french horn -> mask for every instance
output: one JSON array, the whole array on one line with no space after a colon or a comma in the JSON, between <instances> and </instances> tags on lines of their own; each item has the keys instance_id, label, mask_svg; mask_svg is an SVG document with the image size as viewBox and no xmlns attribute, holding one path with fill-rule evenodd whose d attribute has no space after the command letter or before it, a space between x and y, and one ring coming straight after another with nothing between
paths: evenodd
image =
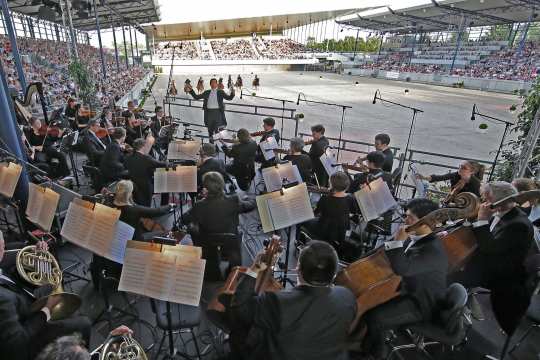
<instances>
[{"instance_id":1,"label":"french horn","mask_svg":"<svg viewBox=\"0 0 540 360\"><path fill-rule=\"evenodd\" d=\"M49 298L53 296L60 297L60 301L51 309L51 320L57 320L64 319L72 315L81 306L81 300L79 296L75 294L63 291L62 280L62 271L56 259L49 251L38 249L34 244L23 248L18 251L16 261L17 271L22 278L29 283L37 287L47 285L51 285L54 290L50 295L37 299L31 306L31 311L38 311L46 305Z\"/></svg>"},{"instance_id":2,"label":"french horn","mask_svg":"<svg viewBox=\"0 0 540 360\"><path fill-rule=\"evenodd\" d=\"M128 334L129 335L109 336L104 343L91 353L92 358L98 354L99 354L98 360L146 360L148 359L142 346Z\"/></svg>"}]
</instances>

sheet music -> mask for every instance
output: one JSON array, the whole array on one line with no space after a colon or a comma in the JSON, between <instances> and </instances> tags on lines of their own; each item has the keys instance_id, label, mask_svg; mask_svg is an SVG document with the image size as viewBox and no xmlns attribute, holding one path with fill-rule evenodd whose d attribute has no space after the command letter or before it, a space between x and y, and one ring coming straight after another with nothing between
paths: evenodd
<instances>
[{"instance_id":1,"label":"sheet music","mask_svg":"<svg viewBox=\"0 0 540 360\"><path fill-rule=\"evenodd\" d=\"M412 175L412 179L416 189L416 192L415 197L420 198L425 198L427 194L427 192L428 184L423 180L419 178L418 177L419 173L415 164L411 163L409 166Z\"/></svg>"},{"instance_id":2,"label":"sheet music","mask_svg":"<svg viewBox=\"0 0 540 360\"><path fill-rule=\"evenodd\" d=\"M176 140L170 142L168 147L167 160L189 160L196 161L199 157L200 142L189 140Z\"/></svg>"},{"instance_id":3,"label":"sheet music","mask_svg":"<svg viewBox=\"0 0 540 360\"><path fill-rule=\"evenodd\" d=\"M270 160L274 158L275 158L275 154L273 150L279 147L274 137L269 137L264 141L259 142L259 146L262 152L265 159L266 160Z\"/></svg>"},{"instance_id":4,"label":"sheet music","mask_svg":"<svg viewBox=\"0 0 540 360\"><path fill-rule=\"evenodd\" d=\"M296 165L292 165L291 161L283 164L278 164L274 166L262 169L262 174L267 191L272 192L280 189L284 186L296 183L299 184L303 182L302 178Z\"/></svg>"},{"instance_id":5,"label":"sheet music","mask_svg":"<svg viewBox=\"0 0 540 360\"><path fill-rule=\"evenodd\" d=\"M328 175L329 176L331 176L338 171L342 171L342 167L340 165L336 167L336 154L329 148L327 148L324 153L320 156L320 160Z\"/></svg>"},{"instance_id":6,"label":"sheet music","mask_svg":"<svg viewBox=\"0 0 540 360\"><path fill-rule=\"evenodd\" d=\"M236 134L233 132L225 129L213 135L213 139L216 141L221 140L228 140L232 141L236 139Z\"/></svg>"},{"instance_id":7,"label":"sheet music","mask_svg":"<svg viewBox=\"0 0 540 360\"><path fill-rule=\"evenodd\" d=\"M135 228L121 221L118 221L115 227L113 241L110 243L101 239L94 239L95 241L89 243L88 249L94 253L104 257L119 264L123 264L127 242L132 239L135 231Z\"/></svg>"},{"instance_id":8,"label":"sheet music","mask_svg":"<svg viewBox=\"0 0 540 360\"><path fill-rule=\"evenodd\" d=\"M174 169L159 168L154 171L154 193L168 193L191 192L197 192L197 166L178 166Z\"/></svg>"},{"instance_id":9,"label":"sheet music","mask_svg":"<svg viewBox=\"0 0 540 360\"><path fill-rule=\"evenodd\" d=\"M52 224L60 198L59 194L49 188L42 187L33 183L29 183L29 194L26 213L28 219L45 231L50 231Z\"/></svg>"},{"instance_id":10,"label":"sheet music","mask_svg":"<svg viewBox=\"0 0 540 360\"><path fill-rule=\"evenodd\" d=\"M12 198L19 179L22 171L22 166L15 163L12 162L8 163L0 163L0 194L1 194L8 198Z\"/></svg>"},{"instance_id":11,"label":"sheet music","mask_svg":"<svg viewBox=\"0 0 540 360\"><path fill-rule=\"evenodd\" d=\"M383 180L382 178L378 178L367 185L363 186L360 190L354 193L354 195L360 208L362 216L366 221L370 221L376 219L389 210L397 206L397 204L389 189L387 184Z\"/></svg>"},{"instance_id":12,"label":"sheet music","mask_svg":"<svg viewBox=\"0 0 540 360\"><path fill-rule=\"evenodd\" d=\"M130 241L126 250L124 264L119 285L119 290L132 292L160 300L195 306L199 305L204 275L205 261L199 257L200 251L176 251L173 246L162 245L158 246L143 244L137 241Z\"/></svg>"},{"instance_id":13,"label":"sheet music","mask_svg":"<svg viewBox=\"0 0 540 360\"><path fill-rule=\"evenodd\" d=\"M264 232L269 232L297 224L308 220L314 218L313 210L311 206L306 184L303 183L290 188L283 189L283 195L278 191L258 196L256 200L259 213Z\"/></svg>"}]
</instances>

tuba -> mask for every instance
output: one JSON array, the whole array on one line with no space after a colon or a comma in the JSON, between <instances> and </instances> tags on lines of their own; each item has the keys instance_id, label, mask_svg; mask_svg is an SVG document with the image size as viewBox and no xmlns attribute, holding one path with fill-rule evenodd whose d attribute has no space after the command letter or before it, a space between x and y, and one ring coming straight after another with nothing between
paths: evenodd
<instances>
[{"instance_id":1,"label":"tuba","mask_svg":"<svg viewBox=\"0 0 540 360\"><path fill-rule=\"evenodd\" d=\"M109 336L104 343L91 353L92 359L95 355L99 354L98 360L146 360L148 359L142 346L128 334L129 335L113 336Z\"/></svg>"},{"instance_id":2,"label":"tuba","mask_svg":"<svg viewBox=\"0 0 540 360\"><path fill-rule=\"evenodd\" d=\"M76 294L64 292L62 285L62 271L57 261L49 251L37 249L36 245L30 245L19 250L17 255L16 262L17 271L22 278L34 286L38 286L51 285L54 289L50 295L37 299L31 306L31 310L38 311L45 306L49 297L53 296L62 298L51 310L51 320L58 320L66 318L72 315L81 306L81 298Z\"/></svg>"}]
</instances>

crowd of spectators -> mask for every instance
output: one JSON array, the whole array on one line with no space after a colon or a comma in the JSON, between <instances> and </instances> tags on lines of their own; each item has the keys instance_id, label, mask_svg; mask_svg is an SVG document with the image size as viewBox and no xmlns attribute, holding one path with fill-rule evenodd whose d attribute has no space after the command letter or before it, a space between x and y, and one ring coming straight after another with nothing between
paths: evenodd
<instances>
[{"instance_id":1,"label":"crowd of spectators","mask_svg":"<svg viewBox=\"0 0 540 360\"><path fill-rule=\"evenodd\" d=\"M215 56L217 60L244 60L257 59L258 57L253 48L251 42L245 39L228 39L226 40L212 40L211 45Z\"/></svg>"},{"instance_id":2,"label":"crowd of spectators","mask_svg":"<svg viewBox=\"0 0 540 360\"><path fill-rule=\"evenodd\" d=\"M174 41L176 42L161 43L156 47L155 51L158 58L164 60L171 60L174 52L174 59L183 60L195 60L200 59L199 53L196 44L192 41Z\"/></svg>"},{"instance_id":3,"label":"crowd of spectators","mask_svg":"<svg viewBox=\"0 0 540 360\"><path fill-rule=\"evenodd\" d=\"M280 39L270 39L266 38L264 39L257 37L255 43L259 52L263 58L268 59L293 59L300 58L306 51L305 47L301 44L289 39L284 38Z\"/></svg>"},{"instance_id":4,"label":"crowd of spectators","mask_svg":"<svg viewBox=\"0 0 540 360\"><path fill-rule=\"evenodd\" d=\"M65 105L66 98L75 94L75 84L68 71L70 57L67 43L48 40L19 37L17 41L27 84L34 82L43 82L44 94L48 103L54 107ZM123 62L118 72L114 56L105 50L104 56L106 64L107 78L102 78L101 58L98 49L89 45L77 44L77 50L80 61L86 65L96 86L96 96L103 106L108 105L124 96L132 87L146 75L147 71L138 65L131 66L127 70ZM0 36L0 57L6 76L8 86L18 91L22 91L12 54L9 40L4 36Z\"/></svg>"}]
</instances>

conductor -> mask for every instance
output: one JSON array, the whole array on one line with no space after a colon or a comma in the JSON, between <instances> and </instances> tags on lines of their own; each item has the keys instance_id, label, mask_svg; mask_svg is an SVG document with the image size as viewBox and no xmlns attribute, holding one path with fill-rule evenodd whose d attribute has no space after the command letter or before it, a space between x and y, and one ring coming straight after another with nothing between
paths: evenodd
<instances>
[{"instance_id":1,"label":"conductor","mask_svg":"<svg viewBox=\"0 0 540 360\"><path fill-rule=\"evenodd\" d=\"M210 139L212 142L212 136L219 131L219 129L227 126L225 115L225 107L222 99L231 100L235 97L234 89L232 87L228 96L225 91L218 88L218 82L216 78L212 78L210 81L210 90L206 90L201 94L196 94L190 85L186 85L189 92L193 98L199 100L203 99L204 101L203 105L204 115L204 123L207 128Z\"/></svg>"}]
</instances>

